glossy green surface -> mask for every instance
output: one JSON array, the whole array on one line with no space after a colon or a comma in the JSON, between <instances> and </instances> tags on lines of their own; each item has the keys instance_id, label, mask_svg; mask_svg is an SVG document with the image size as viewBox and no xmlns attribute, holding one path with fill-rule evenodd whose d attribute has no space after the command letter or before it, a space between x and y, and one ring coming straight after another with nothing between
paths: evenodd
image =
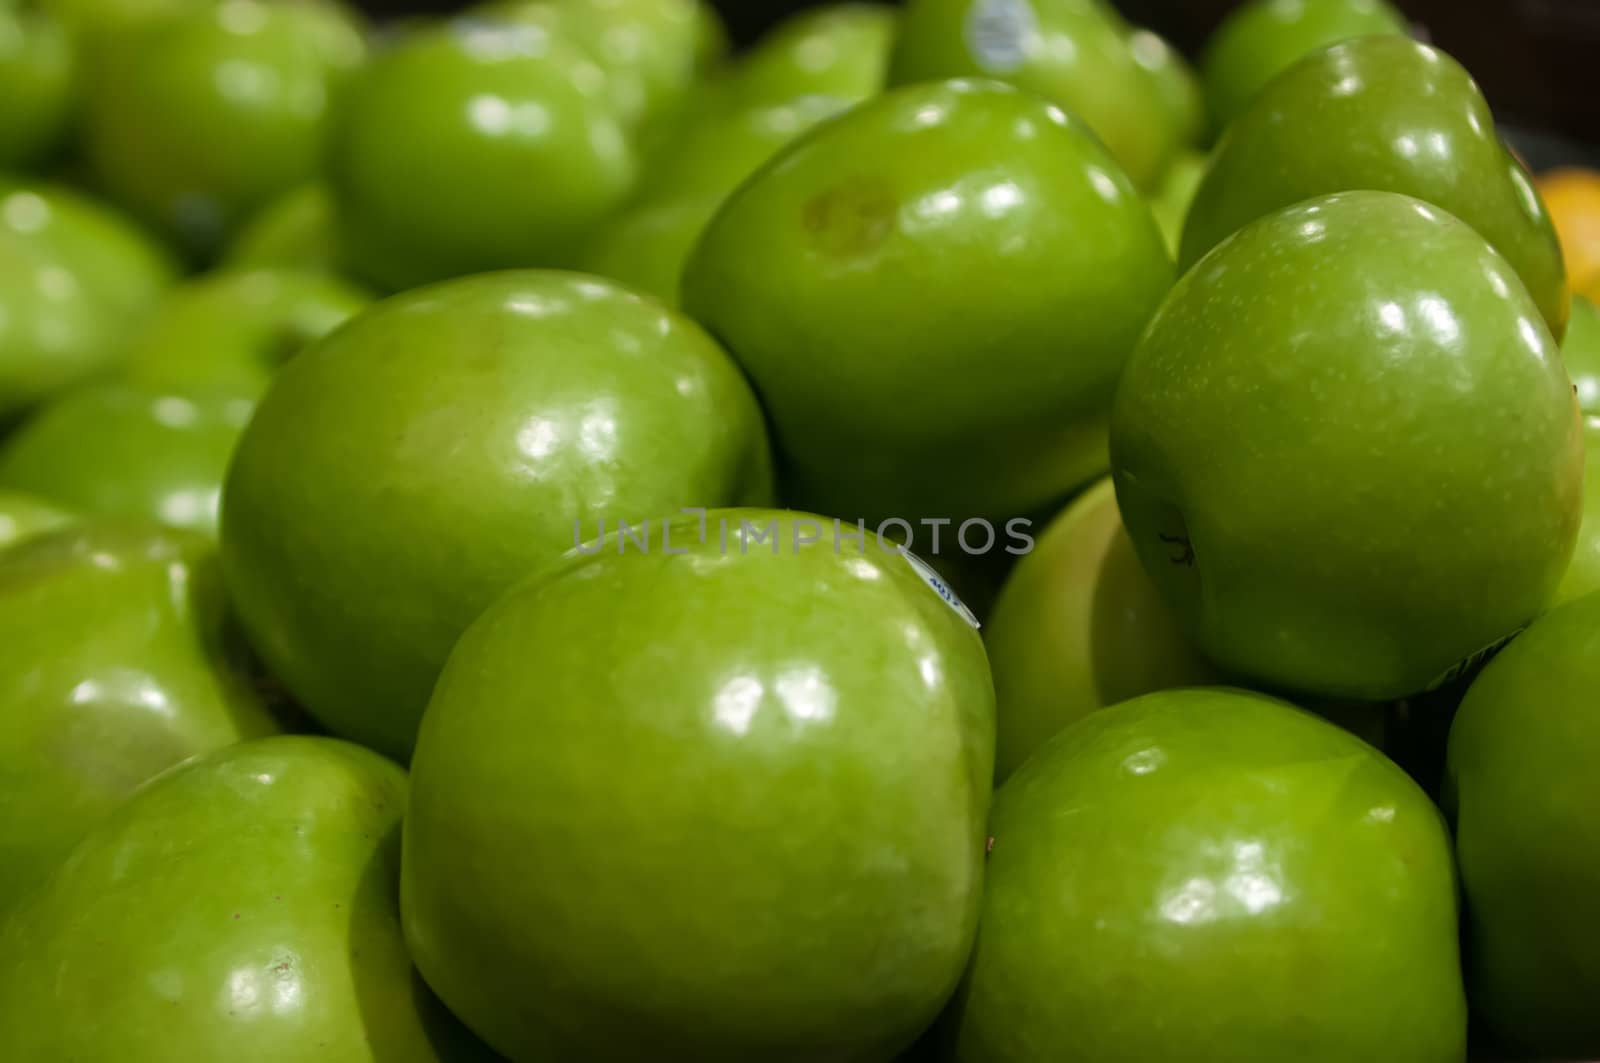
<instances>
[{"instance_id":1,"label":"glossy green surface","mask_svg":"<svg viewBox=\"0 0 1600 1063\"><path fill-rule=\"evenodd\" d=\"M680 282L685 262L719 204L715 199L695 199L640 203L618 214L594 232L578 262L583 270L615 280L674 306L679 302Z\"/></svg>"},{"instance_id":2,"label":"glossy green surface","mask_svg":"<svg viewBox=\"0 0 1600 1063\"><path fill-rule=\"evenodd\" d=\"M787 463L786 497L800 507L849 518L983 517L1003 521L1049 505L1105 469L1103 420L1122 363L1171 282L1171 264L1149 210L1106 152L1085 129L1051 104L998 82L956 81L906 87L869 101L790 147L732 196L709 226L684 273L684 305L726 343L755 382Z\"/></svg>"},{"instance_id":3,"label":"glossy green surface","mask_svg":"<svg viewBox=\"0 0 1600 1063\"><path fill-rule=\"evenodd\" d=\"M335 731L404 758L439 669L460 632L505 588L591 533L600 519L637 521L690 506L769 501L772 477L760 409L734 364L699 327L655 302L583 275L530 271L463 278L382 302L289 363L279 374L243 439L224 494L223 549L230 587L255 645L273 671L314 716Z\"/></svg>"},{"instance_id":4,"label":"glossy green surface","mask_svg":"<svg viewBox=\"0 0 1600 1063\"><path fill-rule=\"evenodd\" d=\"M323 336L365 307L371 299L366 292L330 274L292 269L238 269L207 274L175 288L131 342L125 357L124 375L145 387L184 389L254 398L267 388L273 373L311 342Z\"/></svg>"},{"instance_id":5,"label":"glossy green surface","mask_svg":"<svg viewBox=\"0 0 1600 1063\"><path fill-rule=\"evenodd\" d=\"M741 56L723 88L747 105L783 103L808 94L855 100L873 96L885 87L889 57L898 26L896 9L886 4L846 2L823 5L797 12L772 29Z\"/></svg>"},{"instance_id":6,"label":"glossy green surface","mask_svg":"<svg viewBox=\"0 0 1600 1063\"><path fill-rule=\"evenodd\" d=\"M104 369L114 360L119 336L103 304L80 284L76 275L57 255L51 254L32 241L0 227L0 349L6 353L0 361L0 426L52 395Z\"/></svg>"},{"instance_id":7,"label":"glossy green surface","mask_svg":"<svg viewBox=\"0 0 1600 1063\"><path fill-rule=\"evenodd\" d=\"M108 382L78 389L42 408L0 444L0 488L33 492L89 514L110 517L139 517L215 536L221 487L230 457L251 412L250 399L192 391L157 389L121 382Z\"/></svg>"},{"instance_id":8,"label":"glossy green surface","mask_svg":"<svg viewBox=\"0 0 1600 1063\"><path fill-rule=\"evenodd\" d=\"M620 116L607 98L605 74L579 47L534 24L464 19L414 32L377 57L358 81L330 156L329 174L346 253L358 276L391 290L464 273L519 266L566 264L588 231L623 202L634 182L635 159Z\"/></svg>"},{"instance_id":9,"label":"glossy green surface","mask_svg":"<svg viewBox=\"0 0 1600 1063\"><path fill-rule=\"evenodd\" d=\"M68 32L58 20L40 11L0 8L0 100L6 101L0 109L0 171L30 168L51 159L68 134L75 92L76 56Z\"/></svg>"},{"instance_id":10,"label":"glossy green surface","mask_svg":"<svg viewBox=\"0 0 1600 1063\"><path fill-rule=\"evenodd\" d=\"M676 524L646 552L612 539L509 592L464 634L440 680L418 740L404 848L402 907L408 943L424 977L465 1021L511 1059L680 1060L714 1063L887 1060L917 1037L955 986L975 930L993 752L993 699L980 638L899 553L869 534L858 543L836 538L828 519L739 509L709 515L703 543L693 517ZM740 522L773 535L764 546Z\"/></svg>"},{"instance_id":11,"label":"glossy green surface","mask_svg":"<svg viewBox=\"0 0 1600 1063\"><path fill-rule=\"evenodd\" d=\"M1582 296L1573 296L1571 323L1562 344L1562 357L1584 415L1586 454L1582 521L1573 555L1556 595L1556 601L1565 602L1600 590L1600 310Z\"/></svg>"},{"instance_id":12,"label":"glossy green surface","mask_svg":"<svg viewBox=\"0 0 1600 1063\"><path fill-rule=\"evenodd\" d=\"M305 184L284 194L267 205L242 226L225 255L224 266L240 268L272 267L335 271L342 265L331 200L326 187L319 182Z\"/></svg>"},{"instance_id":13,"label":"glossy green surface","mask_svg":"<svg viewBox=\"0 0 1600 1063\"><path fill-rule=\"evenodd\" d=\"M155 782L79 844L46 885L0 927L0 1055L12 1060L117 1060L121 1063L166 1063L170 1061L416 1063L492 1058L449 1017L415 977L399 930L396 892L399 828L407 784L402 770L365 749L323 738L279 737L239 744L182 767Z\"/></svg>"},{"instance_id":14,"label":"glossy green surface","mask_svg":"<svg viewBox=\"0 0 1600 1063\"><path fill-rule=\"evenodd\" d=\"M0 809L0 913L53 866L63 853L146 780L191 756L277 729L236 665L238 650L223 634L224 599L214 546L198 535L137 523L92 523L36 537L0 553ZM4 1039L18 1032L15 1015L0 1004L0 1059L62 1059L70 1056L15 1051ZM0 969L16 952L0 946ZM30 972L36 986L46 985L37 969Z\"/></svg>"},{"instance_id":15,"label":"glossy green surface","mask_svg":"<svg viewBox=\"0 0 1600 1063\"><path fill-rule=\"evenodd\" d=\"M890 84L899 85L942 78L971 76L999 78L1043 96L1085 120L1137 185L1151 187L1182 143L1183 133L1174 122L1168 90L1135 57L1125 22L1101 5L1080 0L908 0L890 68Z\"/></svg>"},{"instance_id":16,"label":"glossy green surface","mask_svg":"<svg viewBox=\"0 0 1600 1063\"><path fill-rule=\"evenodd\" d=\"M356 24L340 8L319 3L269 4L248 0L231 0L218 6L143 22L102 41L86 89L84 148L97 180L111 196L170 234L195 256L208 257L218 253L233 230L256 210L317 172L333 104L347 75L362 59L365 47Z\"/></svg>"},{"instance_id":17,"label":"glossy green surface","mask_svg":"<svg viewBox=\"0 0 1600 1063\"><path fill-rule=\"evenodd\" d=\"M1185 223L1196 193L1205 175L1209 160L1207 155L1193 150L1182 153L1170 168L1150 200L1151 208L1171 252L1176 256L1180 250Z\"/></svg>"},{"instance_id":18,"label":"glossy green surface","mask_svg":"<svg viewBox=\"0 0 1600 1063\"><path fill-rule=\"evenodd\" d=\"M1595 713L1595 691L1600 680L1600 596L1591 595L1549 612L1493 660L1468 691L1451 731L1445 805L1452 815L1468 914L1469 985L1476 1016L1513 1049L1540 1057L1586 1059L1600 1055L1600 1016L1593 1004L1600 992L1600 826L1594 815L1600 792L1594 765L1600 761L1600 720Z\"/></svg>"},{"instance_id":19,"label":"glossy green surface","mask_svg":"<svg viewBox=\"0 0 1600 1063\"><path fill-rule=\"evenodd\" d=\"M1262 219L1237 233L1180 280L1127 365L1111 418L1111 454L1120 508L1144 565L1200 646L1224 668L1285 688L1328 697L1376 701L1416 693L1538 614L1547 604L1570 556L1581 513L1583 449L1579 411L1554 341L1507 263L1465 224L1422 202L1387 192L1357 192L1319 199Z\"/></svg>"},{"instance_id":20,"label":"glossy green surface","mask_svg":"<svg viewBox=\"0 0 1600 1063\"><path fill-rule=\"evenodd\" d=\"M0 490L0 552L40 535L64 527L79 520L78 515L42 497L22 492Z\"/></svg>"},{"instance_id":21,"label":"glossy green surface","mask_svg":"<svg viewBox=\"0 0 1600 1063\"><path fill-rule=\"evenodd\" d=\"M1407 26L1402 14L1383 0L1251 0L1234 11L1215 32L1202 57L1201 70L1208 105L1215 129L1220 130L1246 109L1257 93L1278 75L1308 55L1350 38L1376 34L1405 34Z\"/></svg>"},{"instance_id":22,"label":"glossy green surface","mask_svg":"<svg viewBox=\"0 0 1600 1063\"><path fill-rule=\"evenodd\" d=\"M1006 581L983 632L994 678L997 704L996 781L1003 781L1051 736L1091 712L1152 691L1215 682L1214 672L1187 640L1138 561L1119 517L1112 482L1107 478L1088 490L1043 531L1033 551L1023 557Z\"/></svg>"},{"instance_id":23,"label":"glossy green surface","mask_svg":"<svg viewBox=\"0 0 1600 1063\"><path fill-rule=\"evenodd\" d=\"M1582 296L1574 296L1568 330L1562 342L1562 359L1575 390L1581 410L1587 418L1600 418L1600 308Z\"/></svg>"},{"instance_id":24,"label":"glossy green surface","mask_svg":"<svg viewBox=\"0 0 1600 1063\"><path fill-rule=\"evenodd\" d=\"M137 326L177 276L178 268L170 253L146 231L110 205L60 184L21 180L0 176L0 232L11 232L58 259L71 272L74 284L102 302L118 332Z\"/></svg>"},{"instance_id":25,"label":"glossy green surface","mask_svg":"<svg viewBox=\"0 0 1600 1063\"><path fill-rule=\"evenodd\" d=\"M1184 57L1171 43L1152 31L1145 29L1135 29L1128 35L1128 43L1135 61L1154 78L1172 127L1181 144L1190 147L1198 145L1207 138L1209 122L1203 90L1197 74Z\"/></svg>"},{"instance_id":26,"label":"glossy green surface","mask_svg":"<svg viewBox=\"0 0 1600 1063\"><path fill-rule=\"evenodd\" d=\"M1466 1011L1458 957L1456 897L1449 836L1437 809L1402 771L1362 741L1311 715L1259 694L1217 688L1153 694L1093 715L1059 735L997 792L990 821L991 844L980 933L961 999L948 1023L960 1063L1187 1060L1196 1063L1338 1063L1381 1059L1389 1063L1460 1063L1465 1057Z\"/></svg>"},{"instance_id":27,"label":"glossy green surface","mask_svg":"<svg viewBox=\"0 0 1600 1063\"><path fill-rule=\"evenodd\" d=\"M1569 299L1561 251L1552 222L1524 170L1498 138L1490 109L1467 72L1445 53L1401 37L1384 36L1353 41L1328 50L1292 69L1263 91L1224 136L1190 209L1179 263L1186 268L1233 231L1256 218L1316 196L1350 190L1380 190L1407 194L1437 205L1472 226L1512 264L1559 340L1567 324Z\"/></svg>"}]
</instances>

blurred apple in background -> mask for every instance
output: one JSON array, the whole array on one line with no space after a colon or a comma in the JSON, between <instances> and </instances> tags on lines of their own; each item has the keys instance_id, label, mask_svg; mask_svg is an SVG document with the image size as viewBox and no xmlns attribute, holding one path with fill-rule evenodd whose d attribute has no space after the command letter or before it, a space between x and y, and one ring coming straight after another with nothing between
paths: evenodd
<instances>
[{"instance_id":1,"label":"blurred apple in background","mask_svg":"<svg viewBox=\"0 0 1600 1063\"><path fill-rule=\"evenodd\" d=\"M241 269L212 272L173 288L143 329L136 333L125 354L122 375L148 388L167 388L254 399L265 390L275 372L307 346L364 308L371 300L365 291L330 274L291 269Z\"/></svg>"},{"instance_id":2,"label":"blurred apple in background","mask_svg":"<svg viewBox=\"0 0 1600 1063\"><path fill-rule=\"evenodd\" d=\"M890 5L873 3L822 4L787 17L737 57L729 69L706 87L708 92L719 95L728 104L747 107L788 102L799 97L815 95L853 100L871 97L884 89L890 53L898 30L899 13Z\"/></svg>"},{"instance_id":3,"label":"blurred apple in background","mask_svg":"<svg viewBox=\"0 0 1600 1063\"><path fill-rule=\"evenodd\" d=\"M1249 106L1256 94L1277 76L1308 55L1345 40L1370 35L1402 35L1408 30L1403 14L1384 0L1249 0L1235 9L1209 39L1201 63L1206 98L1214 130L1220 132Z\"/></svg>"},{"instance_id":4,"label":"blurred apple in background","mask_svg":"<svg viewBox=\"0 0 1600 1063\"><path fill-rule=\"evenodd\" d=\"M1158 692L1091 715L1048 742L995 796L983 913L971 967L947 1022L954 1060L973 1063L1029 1063L1040 1060L1190 1060L1208 1063L1343 1063L1362 1058L1398 1063L1443 1063L1465 1059L1467 1017L1458 955L1456 895L1448 832L1436 807L1401 770L1359 739L1286 703L1243 691L1211 689Z\"/></svg>"},{"instance_id":5,"label":"blurred apple in background","mask_svg":"<svg viewBox=\"0 0 1600 1063\"><path fill-rule=\"evenodd\" d=\"M339 249L331 199L325 184L313 181L286 192L259 210L242 225L225 253L223 265L230 268L289 268L335 272L343 268L343 257Z\"/></svg>"},{"instance_id":6,"label":"blurred apple in background","mask_svg":"<svg viewBox=\"0 0 1600 1063\"><path fill-rule=\"evenodd\" d=\"M204 392L149 388L122 382L109 382L79 389L42 408L0 444L0 488L32 492L88 514L112 517L139 517L215 536L222 482L230 458L251 411L250 399Z\"/></svg>"},{"instance_id":7,"label":"blurred apple in background","mask_svg":"<svg viewBox=\"0 0 1600 1063\"><path fill-rule=\"evenodd\" d=\"M505 589L607 523L660 517L684 507L770 501L771 470L761 411L735 364L697 325L649 299L597 279L556 272L527 271L485 275L423 288L377 304L295 358L279 372L244 436L225 489L222 540L229 587L254 644L273 672L323 725L399 757L406 757L439 668L462 630Z\"/></svg>"},{"instance_id":8,"label":"blurred apple in background","mask_svg":"<svg viewBox=\"0 0 1600 1063\"><path fill-rule=\"evenodd\" d=\"M963 520L986 517L993 526L1049 508L1106 468L1104 420L1122 363L1171 282L1171 264L1149 209L1087 128L1044 100L999 82L959 80L904 87L863 104L793 145L737 191L713 219L684 272L684 305L723 340L749 374L766 408L782 458L786 501L847 520L949 518L946 541L967 533L983 549L982 529L960 531Z\"/></svg>"},{"instance_id":9,"label":"blurred apple in background","mask_svg":"<svg viewBox=\"0 0 1600 1063\"><path fill-rule=\"evenodd\" d=\"M344 8L319 1L270 5L252 0L228 0L215 6L144 21L101 40L86 82L84 147L95 181L112 197L169 234L196 259L213 258L239 224L273 198L313 176L318 168L329 121L345 81L365 55L359 26Z\"/></svg>"},{"instance_id":10,"label":"blurred apple in background","mask_svg":"<svg viewBox=\"0 0 1600 1063\"><path fill-rule=\"evenodd\" d=\"M50 161L66 141L76 99L77 56L67 28L48 12L0 4L0 100L6 101L0 109L0 170L26 170Z\"/></svg>"},{"instance_id":11,"label":"blurred apple in background","mask_svg":"<svg viewBox=\"0 0 1600 1063\"><path fill-rule=\"evenodd\" d=\"M38 536L0 552L0 806L8 811L0 820L0 917L27 887L47 873L65 851L151 777L196 754L277 730L239 666L239 647L230 643L224 627L224 596L213 545L200 535L140 523L95 522ZM57 1054L16 1051L17 1013L0 1005L0 1057L11 1059L63 1058ZM33 986L44 967L30 966L8 947L0 964L21 962ZM198 893L184 893L182 903L194 903Z\"/></svg>"},{"instance_id":12,"label":"blurred apple in background","mask_svg":"<svg viewBox=\"0 0 1600 1063\"><path fill-rule=\"evenodd\" d=\"M1179 254L1185 225L1196 194L1205 175L1209 161L1205 154L1192 150L1186 150L1175 160L1155 192L1149 199L1152 211L1174 257Z\"/></svg>"},{"instance_id":13,"label":"blurred apple in background","mask_svg":"<svg viewBox=\"0 0 1600 1063\"><path fill-rule=\"evenodd\" d=\"M325 738L278 737L246 742L191 762L153 782L76 846L47 883L0 923L0 1054L9 1059L221 1060L268 1063L318 1058L379 1063L488 1063L495 1058L456 1023L417 980L399 930L396 892L406 779L400 768L367 750Z\"/></svg>"},{"instance_id":14,"label":"blurred apple in background","mask_svg":"<svg viewBox=\"0 0 1600 1063\"><path fill-rule=\"evenodd\" d=\"M1590 1059L1600 1055L1600 1015L1593 1006L1600 993L1600 826L1592 812L1600 803L1600 720L1595 713L1595 691L1600 683L1600 596L1590 595L1548 613L1494 659L1471 686L1451 729L1445 803L1455 822L1456 850L1466 900L1469 986L1476 1017L1509 1048L1537 1058Z\"/></svg>"},{"instance_id":15,"label":"blurred apple in background","mask_svg":"<svg viewBox=\"0 0 1600 1063\"><path fill-rule=\"evenodd\" d=\"M64 527L78 520L78 515L41 497L21 492L0 490L0 552L36 536Z\"/></svg>"},{"instance_id":16,"label":"blurred apple in background","mask_svg":"<svg viewBox=\"0 0 1600 1063\"><path fill-rule=\"evenodd\" d=\"M584 270L622 283L673 306L678 305L683 267L709 220L721 204L718 198L688 198L654 203L642 203L620 213L594 230L579 261Z\"/></svg>"},{"instance_id":17,"label":"blurred apple in background","mask_svg":"<svg viewBox=\"0 0 1600 1063\"><path fill-rule=\"evenodd\" d=\"M1224 242L1178 282L1127 364L1111 417L1111 453L1119 505L1140 559L1197 644L1224 669L1277 687L1330 698L1379 701L1415 693L1441 682L1546 609L1571 555L1582 509L1583 441L1578 407L1555 343L1510 265L1466 224L1418 200L1386 192L1355 192L1313 200L1254 222Z\"/></svg>"},{"instance_id":18,"label":"blurred apple in background","mask_svg":"<svg viewBox=\"0 0 1600 1063\"><path fill-rule=\"evenodd\" d=\"M1190 644L1140 565L1118 514L1112 482L1107 478L1084 493L1042 532L1034 549L1019 562L1005 584L986 625L985 642L994 676L997 706L996 782L1002 782L1052 735L1091 712L1151 691L1216 682L1215 671Z\"/></svg>"},{"instance_id":19,"label":"blurred apple in background","mask_svg":"<svg viewBox=\"0 0 1600 1063\"><path fill-rule=\"evenodd\" d=\"M1319 195L1355 190L1400 192L1435 204L1471 225L1512 264L1558 340L1565 330L1569 304L1562 254L1553 225L1527 174L1497 136L1492 113L1468 73L1443 52L1403 38L1378 36L1352 41L1316 54L1265 86L1228 130L1217 148L1188 213L1179 265L1187 270L1223 238L1255 218Z\"/></svg>"},{"instance_id":20,"label":"blurred apple in background","mask_svg":"<svg viewBox=\"0 0 1600 1063\"><path fill-rule=\"evenodd\" d=\"M498 601L463 635L439 681L418 739L403 853L402 909L408 941L423 975L465 1022L511 1059L882 1062L915 1040L954 989L971 944L981 889L994 737L993 697L981 641L966 618L934 591L907 557L869 532L854 544L835 537L831 519L789 512L726 510L676 522L651 552L617 552L615 538L533 577Z\"/></svg>"}]
</instances>

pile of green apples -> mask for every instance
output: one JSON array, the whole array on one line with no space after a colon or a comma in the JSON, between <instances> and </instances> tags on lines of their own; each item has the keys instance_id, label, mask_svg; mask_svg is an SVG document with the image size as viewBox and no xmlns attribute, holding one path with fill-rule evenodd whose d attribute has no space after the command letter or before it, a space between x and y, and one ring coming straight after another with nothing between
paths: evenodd
<instances>
[{"instance_id":1,"label":"pile of green apples","mask_svg":"<svg viewBox=\"0 0 1600 1063\"><path fill-rule=\"evenodd\" d=\"M911 1063L1442 1063L1600 1058L1600 459L1600 311L1571 294L1551 219L1470 75L1380 0L1248 0L1219 29L1196 66L1102 0L938 0L817 6L735 54L706 0L490 0L455 16L372 26L334 0L0 0L0 1060L18 1063Z\"/></svg>"}]
</instances>

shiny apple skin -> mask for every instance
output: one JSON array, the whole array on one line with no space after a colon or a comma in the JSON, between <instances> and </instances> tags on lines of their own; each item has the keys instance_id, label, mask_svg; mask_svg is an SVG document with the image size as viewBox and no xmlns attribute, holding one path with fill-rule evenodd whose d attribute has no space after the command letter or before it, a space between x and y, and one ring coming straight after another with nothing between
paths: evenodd
<instances>
[{"instance_id":1,"label":"shiny apple skin","mask_svg":"<svg viewBox=\"0 0 1600 1063\"><path fill-rule=\"evenodd\" d=\"M716 199L694 198L636 205L611 218L592 235L579 261L585 271L623 283L670 306L678 305L683 268L702 232L720 205Z\"/></svg>"},{"instance_id":2,"label":"shiny apple skin","mask_svg":"<svg viewBox=\"0 0 1600 1063\"><path fill-rule=\"evenodd\" d=\"M1432 688L1546 609L1572 553L1582 506L1583 444L1579 410L1555 343L1509 265L1472 229L1435 207L1390 192L1354 192L1315 200L1266 217L1237 232L1181 279L1152 323L1122 376L1111 422L1112 461L1120 509L1144 566L1201 649L1225 670L1277 688L1332 699L1382 702Z\"/></svg>"},{"instance_id":3,"label":"shiny apple skin","mask_svg":"<svg viewBox=\"0 0 1600 1063\"><path fill-rule=\"evenodd\" d=\"M1600 590L1600 309L1583 296L1573 296L1571 323L1562 345L1562 356L1584 417L1586 458L1583 494L1583 517L1574 553L1557 593L1557 602L1569 601Z\"/></svg>"},{"instance_id":4,"label":"shiny apple skin","mask_svg":"<svg viewBox=\"0 0 1600 1063\"><path fill-rule=\"evenodd\" d=\"M1352 189L1399 192L1433 203L1471 225L1513 265L1558 341L1566 329L1570 300L1559 242L1551 219L1526 171L1498 138L1490 108L1466 70L1443 52L1399 36L1374 36L1339 45L1301 63L1266 87L1230 128L1217 149L1188 213L1179 267L1187 269L1227 235L1253 219L1314 197Z\"/></svg>"},{"instance_id":5,"label":"shiny apple skin","mask_svg":"<svg viewBox=\"0 0 1600 1063\"><path fill-rule=\"evenodd\" d=\"M1212 688L1158 692L1091 715L1054 738L997 792L990 820L991 845L980 931L963 991L947 1022L956 1063L1112 1063L1183 1060L1192 1063L1338 1063L1381 1059L1389 1063L1463 1063L1467 1012L1458 952L1456 886L1447 829L1436 806L1398 767L1353 735L1283 702L1245 691Z\"/></svg>"},{"instance_id":6,"label":"shiny apple skin","mask_svg":"<svg viewBox=\"0 0 1600 1063\"><path fill-rule=\"evenodd\" d=\"M1153 691L1216 682L1216 673L1183 634L1180 626L1139 563L1118 513L1112 481L1108 477L1089 489L1043 530L1034 549L1020 560L1004 583L985 628L985 642L994 677L997 705L996 781L998 785L1055 733L1092 712Z\"/></svg>"},{"instance_id":7,"label":"shiny apple skin","mask_svg":"<svg viewBox=\"0 0 1600 1063\"><path fill-rule=\"evenodd\" d=\"M957 80L904 87L868 101L790 146L735 193L712 220L684 272L683 304L731 349L760 392L786 465L786 499L801 507L850 519L986 518L1001 522L1048 507L1105 471L1104 419L1121 366L1171 282L1172 264L1149 209L1093 135L1057 107L999 82Z\"/></svg>"},{"instance_id":8,"label":"shiny apple skin","mask_svg":"<svg viewBox=\"0 0 1600 1063\"><path fill-rule=\"evenodd\" d=\"M288 268L336 272L342 269L343 257L338 245L337 229L330 194L322 182L311 182L286 192L262 208L240 227L221 262L225 268Z\"/></svg>"},{"instance_id":9,"label":"shiny apple skin","mask_svg":"<svg viewBox=\"0 0 1600 1063\"><path fill-rule=\"evenodd\" d=\"M117 381L78 389L40 410L0 444L0 488L33 492L90 515L147 519L215 536L222 483L230 458L253 408L249 399L141 387Z\"/></svg>"},{"instance_id":10,"label":"shiny apple skin","mask_svg":"<svg viewBox=\"0 0 1600 1063\"><path fill-rule=\"evenodd\" d=\"M455 1023L414 975L399 928L396 889L406 778L400 768L367 750L332 739L296 736L248 741L190 762L155 780L76 846L49 880L0 925L0 1054L11 1060L116 1060L122 1063L217 1060L244 1063L338 1060L342 1063L452 1063L495 1058Z\"/></svg>"},{"instance_id":11,"label":"shiny apple skin","mask_svg":"<svg viewBox=\"0 0 1600 1063\"><path fill-rule=\"evenodd\" d=\"M418 741L404 847L401 906L409 945L425 978L466 1023L509 1058L530 1060L862 1063L888 1060L919 1036L956 984L975 928L993 753L993 694L979 636L925 581L904 556L869 532L857 542L835 537L830 519L785 511L712 511L703 542L691 517L645 552L605 542L530 579L501 599L463 636L438 684ZM741 522L774 531L768 546L743 533Z\"/></svg>"},{"instance_id":12,"label":"shiny apple skin","mask_svg":"<svg viewBox=\"0 0 1600 1063\"><path fill-rule=\"evenodd\" d=\"M78 515L44 498L23 492L0 490L0 552L38 536L65 527L79 519Z\"/></svg>"},{"instance_id":13,"label":"shiny apple skin","mask_svg":"<svg viewBox=\"0 0 1600 1063\"><path fill-rule=\"evenodd\" d=\"M592 533L600 519L638 521L690 506L771 500L771 469L761 412L735 364L697 325L660 304L596 278L558 272L516 271L445 282L382 301L288 363L275 380L241 442L223 497L224 564L244 625L272 671L325 727L405 759L437 674L459 633L508 586Z\"/></svg>"},{"instance_id":14,"label":"shiny apple skin","mask_svg":"<svg viewBox=\"0 0 1600 1063\"><path fill-rule=\"evenodd\" d=\"M356 276L391 291L463 274L516 267L569 265L587 231L623 204L633 188L637 166L631 139L607 92L605 75L581 47L541 27L509 19L460 19L416 31L376 57L353 86L327 165L343 249Z\"/></svg>"},{"instance_id":15,"label":"shiny apple skin","mask_svg":"<svg viewBox=\"0 0 1600 1063\"><path fill-rule=\"evenodd\" d=\"M47 872L83 834L125 801L146 780L189 757L278 729L238 665L238 647L224 631L225 601L213 544L198 535L136 522L90 522L37 536L0 552L0 808L0 912ZM60 1057L10 1053L0 1048L0 1059L39 1059Z\"/></svg>"}]
</instances>

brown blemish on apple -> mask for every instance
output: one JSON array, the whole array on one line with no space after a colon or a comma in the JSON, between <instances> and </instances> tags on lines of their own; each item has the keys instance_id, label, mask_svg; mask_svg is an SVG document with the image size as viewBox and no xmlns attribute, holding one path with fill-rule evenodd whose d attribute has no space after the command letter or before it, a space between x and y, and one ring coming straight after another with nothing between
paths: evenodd
<instances>
[{"instance_id":1,"label":"brown blemish on apple","mask_svg":"<svg viewBox=\"0 0 1600 1063\"><path fill-rule=\"evenodd\" d=\"M833 257L846 258L865 257L878 249L894 230L899 204L891 189L880 181L866 178L852 178L813 197L803 205L801 213L802 225L818 248Z\"/></svg>"}]
</instances>

